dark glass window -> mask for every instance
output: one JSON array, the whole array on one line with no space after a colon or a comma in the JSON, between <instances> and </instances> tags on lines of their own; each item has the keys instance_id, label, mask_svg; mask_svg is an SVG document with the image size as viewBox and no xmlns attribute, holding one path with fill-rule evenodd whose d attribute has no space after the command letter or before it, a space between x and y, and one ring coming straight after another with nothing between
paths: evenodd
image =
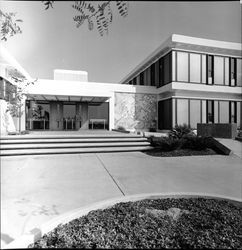
<instances>
[{"instance_id":1,"label":"dark glass window","mask_svg":"<svg viewBox=\"0 0 242 250\"><path fill-rule=\"evenodd\" d=\"M210 100L207 100L207 123L214 123L214 101Z\"/></svg>"},{"instance_id":2,"label":"dark glass window","mask_svg":"<svg viewBox=\"0 0 242 250\"><path fill-rule=\"evenodd\" d=\"M214 82L214 57L211 55L207 55L207 84L213 84Z\"/></svg>"},{"instance_id":3,"label":"dark glass window","mask_svg":"<svg viewBox=\"0 0 242 250\"><path fill-rule=\"evenodd\" d=\"M230 62L229 67L230 65L229 69L230 67L230 86L235 86L236 84L236 59L234 58L230 58Z\"/></svg>"},{"instance_id":4,"label":"dark glass window","mask_svg":"<svg viewBox=\"0 0 242 250\"><path fill-rule=\"evenodd\" d=\"M144 85L144 72L141 72L140 75L140 85Z\"/></svg>"},{"instance_id":5,"label":"dark glass window","mask_svg":"<svg viewBox=\"0 0 242 250\"><path fill-rule=\"evenodd\" d=\"M133 85L136 85L137 81L136 80L136 76L133 80Z\"/></svg>"},{"instance_id":6,"label":"dark glass window","mask_svg":"<svg viewBox=\"0 0 242 250\"><path fill-rule=\"evenodd\" d=\"M172 54L171 52L169 53L165 56L164 55L163 62L163 78L164 82L163 86L164 85L171 82L172 80Z\"/></svg>"},{"instance_id":7,"label":"dark glass window","mask_svg":"<svg viewBox=\"0 0 242 250\"><path fill-rule=\"evenodd\" d=\"M160 58L158 62L159 64L159 82L158 87L164 86L163 85L163 74L164 76L163 71L163 58Z\"/></svg>"},{"instance_id":8,"label":"dark glass window","mask_svg":"<svg viewBox=\"0 0 242 250\"><path fill-rule=\"evenodd\" d=\"M237 103L233 101L232 101L230 102L229 103L229 122L232 123L237 123L237 105L236 105Z\"/></svg>"},{"instance_id":9,"label":"dark glass window","mask_svg":"<svg viewBox=\"0 0 242 250\"><path fill-rule=\"evenodd\" d=\"M156 85L155 82L155 64L152 64L151 67L151 86L155 86Z\"/></svg>"},{"instance_id":10,"label":"dark glass window","mask_svg":"<svg viewBox=\"0 0 242 250\"><path fill-rule=\"evenodd\" d=\"M160 101L158 103L158 129L162 130L163 129L171 129L172 127L172 99L166 99L168 100Z\"/></svg>"}]
</instances>

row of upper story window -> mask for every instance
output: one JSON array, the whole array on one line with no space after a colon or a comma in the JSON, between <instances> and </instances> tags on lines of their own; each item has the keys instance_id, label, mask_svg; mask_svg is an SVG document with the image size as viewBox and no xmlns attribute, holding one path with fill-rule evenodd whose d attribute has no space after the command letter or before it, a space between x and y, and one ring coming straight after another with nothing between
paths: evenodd
<instances>
[{"instance_id":1,"label":"row of upper story window","mask_svg":"<svg viewBox=\"0 0 242 250\"><path fill-rule=\"evenodd\" d=\"M242 59L233 57L217 55L212 55L194 52L180 51L173 50L155 62L127 83L133 85L141 85L161 87L173 81L214 85L237 86L242 86Z\"/></svg>"},{"instance_id":2,"label":"row of upper story window","mask_svg":"<svg viewBox=\"0 0 242 250\"><path fill-rule=\"evenodd\" d=\"M0 78L0 99L1 99L5 100L11 103L15 103L16 101L16 86L12 84L8 81L4 79L1 76Z\"/></svg>"}]
</instances>

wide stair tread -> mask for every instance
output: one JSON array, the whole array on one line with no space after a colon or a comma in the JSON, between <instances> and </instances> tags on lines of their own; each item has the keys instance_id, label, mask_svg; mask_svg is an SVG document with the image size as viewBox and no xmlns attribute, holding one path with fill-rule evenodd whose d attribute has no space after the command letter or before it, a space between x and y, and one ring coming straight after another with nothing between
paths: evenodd
<instances>
[{"instance_id":1,"label":"wide stair tread","mask_svg":"<svg viewBox=\"0 0 242 250\"><path fill-rule=\"evenodd\" d=\"M121 152L143 151L151 150L153 148L150 146L136 146L134 147L113 147L85 148L73 148L43 149L33 149L13 150L1 150L1 156L9 156L28 155L38 155L59 154L72 154L93 153L100 153Z\"/></svg>"},{"instance_id":2,"label":"wide stair tread","mask_svg":"<svg viewBox=\"0 0 242 250\"><path fill-rule=\"evenodd\" d=\"M103 142L101 143L110 142L126 142L147 141L147 139L142 137L134 137L136 138L128 137L123 137L118 138L54 138L48 139L50 138L34 139L13 139L9 140L3 139L0 140L0 144L22 144L41 143L85 143L92 143Z\"/></svg>"},{"instance_id":3,"label":"wide stair tread","mask_svg":"<svg viewBox=\"0 0 242 250\"><path fill-rule=\"evenodd\" d=\"M40 144L36 143L32 144L9 144L1 145L0 148L1 150L5 150L24 149L30 149L49 148L80 148L99 147L116 147L135 146L147 146L151 144L147 141L139 141L137 142L117 142L97 143L56 143Z\"/></svg>"}]
</instances>

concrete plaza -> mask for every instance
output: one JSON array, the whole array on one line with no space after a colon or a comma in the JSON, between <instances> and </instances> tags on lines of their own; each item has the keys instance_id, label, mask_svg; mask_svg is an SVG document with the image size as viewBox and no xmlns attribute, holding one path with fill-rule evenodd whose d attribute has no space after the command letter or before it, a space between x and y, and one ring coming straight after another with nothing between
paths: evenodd
<instances>
[{"instance_id":1,"label":"concrete plaza","mask_svg":"<svg viewBox=\"0 0 242 250\"><path fill-rule=\"evenodd\" d=\"M64 155L30 156L1 157L1 238L2 247L21 235L62 214L86 205L112 198L145 193L158 193L177 192L202 193L214 195L221 195L242 200L242 160L236 153L229 156L218 155L181 157L157 157L149 156L141 152L131 152L129 153L112 153Z\"/></svg>"}]
</instances>

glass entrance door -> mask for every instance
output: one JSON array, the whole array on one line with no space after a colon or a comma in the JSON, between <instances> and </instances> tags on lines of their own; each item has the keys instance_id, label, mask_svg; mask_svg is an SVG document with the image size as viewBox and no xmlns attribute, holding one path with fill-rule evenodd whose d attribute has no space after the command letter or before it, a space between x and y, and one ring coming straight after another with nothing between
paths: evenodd
<instances>
[{"instance_id":1,"label":"glass entrance door","mask_svg":"<svg viewBox=\"0 0 242 250\"><path fill-rule=\"evenodd\" d=\"M75 104L64 104L63 107L63 126L64 130L75 130L76 128L76 108Z\"/></svg>"},{"instance_id":2,"label":"glass entrance door","mask_svg":"<svg viewBox=\"0 0 242 250\"><path fill-rule=\"evenodd\" d=\"M45 102L37 101L26 101L26 129L29 130L49 130L49 123L50 111L50 107L49 103Z\"/></svg>"}]
</instances>

